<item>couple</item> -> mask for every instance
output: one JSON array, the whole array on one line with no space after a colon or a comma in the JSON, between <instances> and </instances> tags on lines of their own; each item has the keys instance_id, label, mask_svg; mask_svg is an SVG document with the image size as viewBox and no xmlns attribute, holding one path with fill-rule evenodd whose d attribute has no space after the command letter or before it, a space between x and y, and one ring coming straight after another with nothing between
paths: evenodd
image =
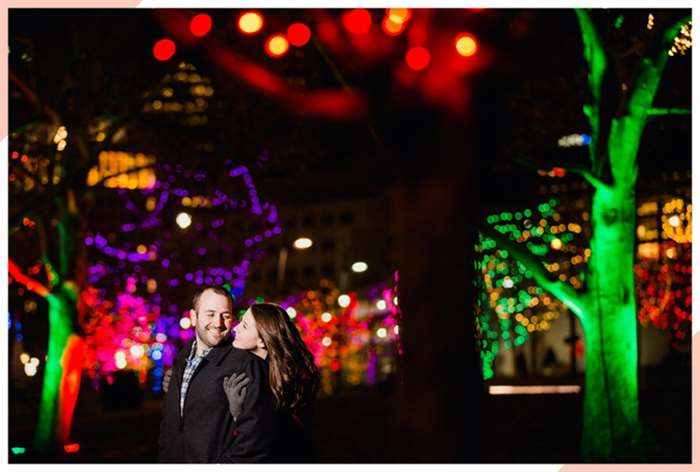
<instances>
[{"instance_id":1,"label":"couple","mask_svg":"<svg viewBox=\"0 0 700 472\"><path fill-rule=\"evenodd\" d=\"M190 318L196 332L194 341L179 352L164 380L165 398L159 438L159 462L195 462L207 463L222 462L310 462L310 408L319 387L319 373L312 356L284 309L274 304L264 303L251 305L234 329L235 337L232 344L229 338L233 321L233 299L227 291L217 286L208 286L198 291L193 298Z\"/></svg>"}]
</instances>

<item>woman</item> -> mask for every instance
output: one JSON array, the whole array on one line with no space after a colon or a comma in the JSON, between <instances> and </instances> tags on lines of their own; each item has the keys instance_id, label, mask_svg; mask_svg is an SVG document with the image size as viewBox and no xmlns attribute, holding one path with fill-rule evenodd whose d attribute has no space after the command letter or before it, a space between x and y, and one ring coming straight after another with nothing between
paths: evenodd
<instances>
[{"instance_id":1,"label":"woman","mask_svg":"<svg viewBox=\"0 0 700 472\"><path fill-rule=\"evenodd\" d=\"M314 363L313 356L304 343L299 332L283 308L270 302L251 305L234 329L235 335L233 346L240 349L247 350L267 361L269 369L269 384L276 401L276 408L279 430L275 457L281 462L310 461L312 453L310 429L311 425L312 404L320 385L320 374ZM232 414L236 412L241 397L245 396L245 376L234 376L224 382L224 387Z\"/></svg>"},{"instance_id":2,"label":"woman","mask_svg":"<svg viewBox=\"0 0 700 472\"><path fill-rule=\"evenodd\" d=\"M247 350L267 361L269 376L269 385L275 399L278 430L275 448L274 459L279 462L311 462L313 455L310 432L311 428L312 404L320 385L320 374L314 363L312 355L302 340L299 332L283 308L273 303L252 304L234 329L235 335L233 346L239 349ZM240 414L245 399L247 379L244 375L233 375L224 381L223 387L229 402L229 408L234 419ZM169 369L164 376L163 389L167 392L171 373Z\"/></svg>"}]
</instances>

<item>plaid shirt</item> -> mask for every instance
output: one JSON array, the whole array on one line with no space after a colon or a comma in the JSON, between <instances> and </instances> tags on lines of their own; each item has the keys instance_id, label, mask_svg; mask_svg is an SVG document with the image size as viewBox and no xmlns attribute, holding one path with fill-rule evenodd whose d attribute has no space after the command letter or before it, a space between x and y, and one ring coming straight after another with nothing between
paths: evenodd
<instances>
[{"instance_id":1,"label":"plaid shirt","mask_svg":"<svg viewBox=\"0 0 700 472\"><path fill-rule=\"evenodd\" d=\"M182 417L185 399L190 382L197 368L201 362L208 354L212 349L211 347L203 351L202 355L198 356L196 354L196 348L197 342L195 338L192 344L190 352L186 362L186 366L184 370L180 395L180 412Z\"/></svg>"}]
</instances>

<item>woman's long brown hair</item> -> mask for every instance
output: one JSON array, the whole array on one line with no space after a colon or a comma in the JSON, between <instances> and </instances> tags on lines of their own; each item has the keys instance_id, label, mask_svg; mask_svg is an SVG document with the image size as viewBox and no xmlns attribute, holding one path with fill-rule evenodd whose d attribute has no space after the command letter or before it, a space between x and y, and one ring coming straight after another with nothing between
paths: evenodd
<instances>
[{"instance_id":1,"label":"woman's long brown hair","mask_svg":"<svg viewBox=\"0 0 700 472\"><path fill-rule=\"evenodd\" d=\"M256 323L257 330L268 351L269 373L269 383L277 402L277 407L295 410L311 403L315 397L320 385L320 374L314 362L313 356L303 341L298 330L282 307L269 303L261 303L251 305L251 311Z\"/></svg>"}]
</instances>

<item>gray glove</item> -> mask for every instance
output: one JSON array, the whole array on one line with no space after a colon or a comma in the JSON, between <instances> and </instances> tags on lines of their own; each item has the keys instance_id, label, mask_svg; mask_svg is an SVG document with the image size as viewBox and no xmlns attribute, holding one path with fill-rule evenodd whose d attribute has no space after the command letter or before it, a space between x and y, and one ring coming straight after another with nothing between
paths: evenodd
<instances>
[{"instance_id":1,"label":"gray glove","mask_svg":"<svg viewBox=\"0 0 700 472\"><path fill-rule=\"evenodd\" d=\"M235 421L240 415L243 408L243 404L247 391L247 384L251 381L245 375L244 373L237 374L233 373L230 377L225 377L223 383L223 388L228 400L229 406L229 410Z\"/></svg>"},{"instance_id":2,"label":"gray glove","mask_svg":"<svg viewBox=\"0 0 700 472\"><path fill-rule=\"evenodd\" d=\"M168 368L164 374L162 383L162 387L164 392L167 393L172 375L172 368Z\"/></svg>"}]
</instances>

